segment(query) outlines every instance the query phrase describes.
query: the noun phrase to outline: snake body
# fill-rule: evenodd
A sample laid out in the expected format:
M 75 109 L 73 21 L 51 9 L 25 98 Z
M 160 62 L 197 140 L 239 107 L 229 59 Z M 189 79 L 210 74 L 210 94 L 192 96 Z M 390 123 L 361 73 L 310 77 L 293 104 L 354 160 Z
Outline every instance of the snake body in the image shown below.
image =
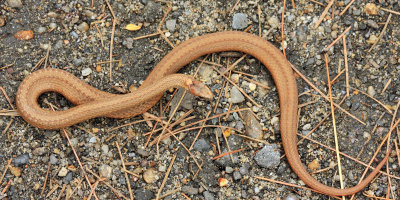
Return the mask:
M 104 116 L 118 118 L 131 117 L 143 113 L 155 105 L 163 93 L 155 92 L 160 86 L 159 82 L 170 75 L 175 73 L 187 64 L 201 56 L 211 53 L 225 51 L 239 51 L 251 55 L 260 61 L 271 73 L 278 91 L 280 103 L 280 122 L 282 143 L 288 161 L 292 169 L 305 184 L 322 193 L 329 195 L 340 196 L 351 195 L 363 189 L 374 178 L 386 161 L 389 155 L 388 153 L 381 163 L 372 171 L 370 175 L 354 187 L 343 189 L 333 188 L 320 183 L 309 174 L 303 165 L 298 152 L 296 135 L 297 127 L 298 92 L 294 75 L 289 63 L 278 49 L 260 37 L 248 33 L 232 31 L 228 31 L 204 35 L 187 40 L 171 51 L 158 63 L 139 89 L 134 93 L 140 93 L 141 97 L 135 96 L 140 99 L 132 99 L 128 96 L 117 98 L 113 95 L 93 88 L 66 72 L 54 71 L 50 70 L 31 74 L 20 86 L 17 95 L 17 105 L 20 115 L 32 125 L 43 128 L 51 124 L 55 124 L 51 128 L 61 128 L 89 119 L 80 115 L 89 112 L 93 112 L 89 118 Z M 37 100 L 39 92 L 49 91 L 53 86 L 73 103 L 78 105 L 66 116 L 57 116 L 45 117 L 51 115 L 52 111 L 37 110 Z M 38 88 L 35 83 L 46 76 L 46 82 L 52 85 L 44 89 Z M 130 101 L 140 102 L 139 104 L 125 105 Z M 69 85 L 75 90 L 64 89 L 65 85 Z M 40 114 L 45 120 L 40 120 L 38 112 L 44 112 Z M 29 96 L 33 90 L 37 91 L 34 95 Z M 31 108 L 36 106 L 36 110 Z

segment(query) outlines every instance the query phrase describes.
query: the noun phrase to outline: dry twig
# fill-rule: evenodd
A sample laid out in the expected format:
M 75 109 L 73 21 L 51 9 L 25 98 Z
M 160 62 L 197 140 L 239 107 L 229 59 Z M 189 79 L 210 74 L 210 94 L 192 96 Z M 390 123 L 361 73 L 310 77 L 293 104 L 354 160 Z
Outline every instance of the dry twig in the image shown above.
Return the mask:
M 331 0 L 325 8 L 318 20 L 314 26 L 315 29 L 318 28 L 319 25 L 325 17 L 329 10 L 332 5 L 333 5 L 334 1 L 335 0 Z
M 334 133 L 335 146 L 336 150 L 336 155 L 338 168 L 340 183 L 341 189 L 343 189 L 344 188 L 342 172 L 341 168 L 341 164 L 339 150 L 339 144 L 337 134 L 336 125 L 336 121 L 335 119 L 333 102 L 332 91 L 330 82 L 330 78 L 328 62 L 327 54 L 324 54 L 326 71 L 327 73 L 328 86 L 329 90 L 330 102 L 331 112 L 333 125 Z
M 372 52 L 371 51 L 379 41 L 382 37 L 385 32 L 386 29 L 389 23 L 392 16 L 392 13 L 390 13 L 385 24 L 383 29 L 382 30 L 380 34 L 375 42 L 368 51 L 368 52 Z
M 120 156 L 122 166 L 125 173 L 124 173 L 127 184 L 128 190 L 129 190 L 130 198 L 132 200 L 134 199 L 133 193 L 131 187 L 129 178 L 126 171 L 127 171 L 125 165 L 123 157 L 119 146 L 118 142 L 115 142 L 116 146 L 117 146 L 118 152 Z
M 167 170 L 166 174 L 160 187 L 157 194 L 156 199 L 156 200 L 160 199 L 160 195 L 165 184 L 167 180 L 173 165 L 176 158 L 177 154 L 175 154 L 172 159 L 170 164 Z
M 258 176 L 254 176 L 254 178 L 267 181 L 280 184 L 292 187 L 295 187 L 301 189 L 310 190 L 317 193 L 324 194 L 320 192 L 311 188 L 300 186 L 288 183 L 267 178 Z M 335 197 L 332 198 L 339 199 L 341 198 Z

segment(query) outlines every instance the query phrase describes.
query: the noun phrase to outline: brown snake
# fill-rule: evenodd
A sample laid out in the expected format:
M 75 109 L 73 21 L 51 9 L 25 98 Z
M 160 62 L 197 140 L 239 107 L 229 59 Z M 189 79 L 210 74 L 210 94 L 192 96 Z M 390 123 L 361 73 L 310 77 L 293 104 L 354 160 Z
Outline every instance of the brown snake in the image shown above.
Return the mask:
M 92 87 L 65 71 L 53 69 L 44 69 L 33 73 L 22 82 L 17 93 L 17 105 L 20 115 L 29 123 L 39 128 L 52 129 L 59 129 L 92 118 L 103 116 L 117 118 L 131 117 L 143 113 L 152 107 L 161 98 L 163 91 L 171 87 L 184 85 L 190 78 L 180 75 L 172 76 L 185 65 L 201 56 L 211 53 L 225 51 L 238 51 L 246 53 L 258 59 L 271 73 L 278 91 L 280 102 L 280 121 L 282 142 L 287 159 L 292 169 L 305 184 L 322 193 L 334 196 L 342 196 L 354 194 L 366 187 L 379 171 L 389 157 L 389 152 L 371 174 L 357 185 L 351 188 L 341 189 L 330 187 L 320 183 L 309 174 L 301 162 L 297 147 L 297 140 L 296 135 L 297 125 L 298 92 L 294 75 L 289 63 L 278 49 L 262 38 L 248 33 L 231 31 L 226 31 L 202 36 L 187 40 L 175 48 L 160 61 L 141 86 L 134 94 L 116 95 L 100 91 Z M 77 106 L 65 111 L 49 111 L 40 108 L 37 101 L 39 95 L 48 91 L 55 91 L 60 93 Z M 201 87 L 205 92 L 205 97 L 211 98 L 212 94 Z

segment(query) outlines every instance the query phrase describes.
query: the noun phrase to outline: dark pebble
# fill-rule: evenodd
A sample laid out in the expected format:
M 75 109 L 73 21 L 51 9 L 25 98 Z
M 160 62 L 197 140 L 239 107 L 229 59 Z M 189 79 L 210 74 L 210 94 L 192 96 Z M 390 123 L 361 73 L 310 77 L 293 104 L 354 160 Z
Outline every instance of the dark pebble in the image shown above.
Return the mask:
M 198 151 L 204 152 L 208 151 L 211 147 L 210 145 L 205 139 L 201 138 L 202 139 L 198 139 L 194 145 L 194 149 Z
M 182 188 L 182 192 L 189 195 L 194 195 L 198 194 L 198 191 L 200 191 L 196 188 L 189 186 L 183 186 Z
M 208 191 L 204 191 L 206 192 L 203 192 L 204 199 L 207 200 L 214 200 L 215 199 L 214 194 Z
M 359 102 L 355 102 L 354 104 L 353 102 L 351 109 L 352 111 L 356 111 L 360 106 L 360 103 Z
M 243 175 L 247 175 L 249 172 L 249 170 L 248 163 L 245 164 L 239 168 L 239 172 Z
M 359 25 L 359 29 L 361 30 L 365 30 L 367 26 L 366 25 L 365 23 L 361 22 Z
M 73 172 L 68 172 L 68 173 L 65 177 L 64 176 L 62 180 L 64 184 L 69 184 L 70 180 L 71 182 L 73 178 L 72 173 Z
M 138 154 L 144 157 L 147 157 L 151 154 L 149 152 L 141 148 L 140 147 L 137 151 Z
M 160 3 L 151 1 L 148 1 L 146 4 L 145 8 L 143 10 L 143 15 L 144 15 L 147 22 L 153 22 L 161 15 L 162 11 L 162 5 Z
M 234 162 L 232 164 L 232 160 L 230 156 L 231 155 L 227 155 L 220 158 L 216 160 L 216 163 L 220 166 L 224 167 L 229 166 L 233 166 L 234 164 L 239 162 L 239 160 L 237 154 L 232 154 Z M 227 151 L 229 150 L 225 149 L 222 152 L 222 154 L 225 153 L 229 152 Z
M 135 190 L 135 199 L 146 200 L 150 200 L 154 198 L 155 197 L 153 192 L 149 190 L 142 188 Z
M 17 166 L 23 165 L 28 163 L 29 159 L 29 155 L 27 154 L 23 154 L 13 159 L 13 164 Z
M 236 170 L 233 174 L 233 179 L 236 180 L 240 180 L 242 177 L 241 173 L 237 171 Z
M 371 27 L 375 29 L 378 29 L 379 27 L 379 26 L 375 21 L 371 20 L 367 20 L 367 24 L 370 28 Z
M 265 145 L 261 150 L 257 152 L 254 158 L 254 159 L 259 166 L 267 168 L 275 167 L 279 165 L 280 161 L 280 155 L 279 151 L 276 151 L 277 147 L 275 144 L 271 144 L 273 145 Z

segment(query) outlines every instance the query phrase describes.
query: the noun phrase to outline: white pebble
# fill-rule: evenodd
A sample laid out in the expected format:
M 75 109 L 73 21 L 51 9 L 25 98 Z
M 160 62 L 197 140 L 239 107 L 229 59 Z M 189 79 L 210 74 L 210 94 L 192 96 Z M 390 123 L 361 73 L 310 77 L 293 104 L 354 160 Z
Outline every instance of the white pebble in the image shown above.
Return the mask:
M 275 116 L 275 118 L 274 116 L 271 120 L 271 124 L 274 125 L 279 122 L 279 118 Z
M 256 88 L 256 84 L 252 83 L 249 83 L 248 88 L 249 86 L 250 91 L 254 91 Z
M 62 167 L 58 174 L 58 176 L 63 177 L 65 177 L 67 175 L 68 171 L 69 170 L 64 167 Z
M 367 93 L 371 96 L 373 97 L 376 93 L 376 92 L 373 86 L 369 86 L 367 90 Z
M 93 71 L 89 68 L 84 68 L 82 71 L 82 76 L 87 76 L 91 74 L 92 72 Z

